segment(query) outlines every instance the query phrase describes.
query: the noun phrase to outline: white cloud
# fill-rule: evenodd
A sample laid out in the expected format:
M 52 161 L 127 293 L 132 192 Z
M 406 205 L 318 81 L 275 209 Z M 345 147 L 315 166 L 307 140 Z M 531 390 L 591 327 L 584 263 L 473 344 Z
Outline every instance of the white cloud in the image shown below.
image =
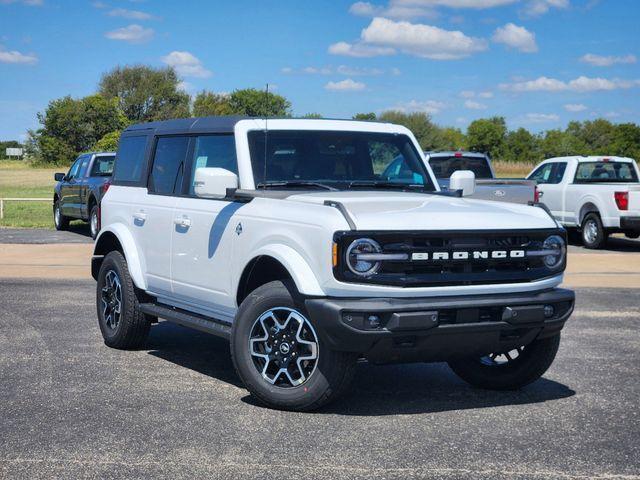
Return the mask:
M 104 9 L 108 7 L 108 5 L 107 4 L 103 2 L 98 0 L 99 1 L 94 1 L 90 4 L 95 8 L 98 9 Z
M 620 112 L 610 111 L 605 113 L 605 117 L 610 118 L 616 118 L 621 116 Z
M 122 8 L 117 8 L 109 11 L 108 15 L 114 17 L 119 17 L 132 20 L 150 20 L 156 17 L 145 12 L 134 10 L 130 10 Z M 103 8 L 101 7 L 95 7 L 98 8 Z
M 380 47 L 368 45 L 360 43 L 353 44 L 341 41 L 343 42 L 338 42 L 329 46 L 328 51 L 330 54 L 348 56 L 362 58 L 386 55 L 392 55 L 397 52 L 392 48 Z
M 384 70 L 379 69 L 375 68 L 365 68 L 351 67 L 344 65 L 337 66 L 336 73 L 347 76 L 377 76 L 383 74 Z
M 586 92 L 606 90 L 627 89 L 640 86 L 640 80 L 632 80 L 593 78 L 581 76 L 568 82 L 542 76 L 534 80 L 505 83 L 499 85 L 499 89 L 516 92 L 522 92 L 545 91 L 550 92 L 567 91 Z
M 615 64 L 633 64 L 637 62 L 637 58 L 633 55 L 629 54 L 624 56 L 604 56 L 588 53 L 581 57 L 580 60 L 581 62 L 589 64 L 593 66 L 602 67 L 606 67 L 611 66 Z
M 45 3 L 44 2 L 43 0 L 0 0 L 0 4 L 20 3 L 27 6 L 41 6 Z
M 154 35 L 154 30 L 150 28 L 145 28 L 136 24 L 131 24 L 130 26 L 124 27 L 105 33 L 105 37 L 114 40 L 124 41 L 132 43 L 142 43 L 150 40 Z
M 537 52 L 538 50 L 534 34 L 525 28 L 511 23 L 509 23 L 496 29 L 492 37 L 492 41 L 496 43 L 501 43 L 525 53 L 530 53 Z
M 485 91 L 477 92 L 469 90 L 464 90 L 459 93 L 459 96 L 463 98 L 470 99 L 477 97 L 486 99 L 491 98 L 494 96 L 493 92 L 489 91 Z
M 466 90 L 460 92 L 459 96 L 463 98 L 474 98 L 475 96 L 475 92 L 473 91 Z
M 351 78 L 336 82 L 331 81 L 326 84 L 325 89 L 329 91 L 339 91 L 343 92 L 350 91 L 361 91 L 366 88 L 366 84 L 352 80 Z
M 361 41 L 365 44 L 394 50 L 398 50 L 410 55 L 437 60 L 449 60 L 463 58 L 480 51 L 486 50 L 487 46 L 486 40 L 467 36 L 459 31 L 450 31 L 423 24 L 415 24 L 403 21 L 397 22 L 384 18 L 377 17 L 372 20 L 371 24 L 361 32 Z
M 389 109 L 404 112 L 422 112 L 430 114 L 435 114 L 439 113 L 442 109 L 446 108 L 446 104 L 442 102 L 438 101 L 431 100 L 423 101 L 412 100 L 408 102 L 403 102 L 399 103 Z
M 569 0 L 530 0 L 527 4 L 524 10 L 525 15 L 533 17 L 542 15 L 548 12 L 552 8 L 559 8 L 563 9 L 569 7 Z
M 508 5 L 515 3 L 520 0 L 396 0 L 397 3 L 402 4 L 428 6 L 438 7 L 436 6 L 463 9 L 467 8 L 470 9 L 484 9 Z
M 0 63 L 21 64 L 32 65 L 38 62 L 38 58 L 33 54 L 24 54 L 20 52 L 13 50 L 12 51 L 4 49 L 4 47 L 0 46 Z
M 467 100 L 464 102 L 464 106 L 469 109 L 481 110 L 487 108 L 487 105 L 481 103 L 473 100 Z
M 493 98 L 494 95 L 493 92 L 489 91 L 482 91 L 484 92 L 479 92 L 478 95 L 481 98 Z
M 585 111 L 588 107 L 583 104 L 565 104 L 564 107 L 565 110 L 571 112 L 578 112 Z
M 178 82 L 177 89 L 186 92 L 190 92 L 194 90 L 194 85 L 190 83 L 185 81 Z
M 184 77 L 188 77 L 207 78 L 211 76 L 212 72 L 204 67 L 201 61 L 195 56 L 189 52 L 185 51 L 174 51 L 161 58 L 164 63 L 174 68 L 178 74 Z
M 525 120 L 531 123 L 546 123 L 559 121 L 559 116 L 555 114 L 533 113 L 527 113 L 524 117 Z
M 320 75 L 332 75 L 336 74 L 346 76 L 378 76 L 387 73 L 385 70 L 377 68 L 357 67 L 353 67 L 345 65 L 339 65 L 338 67 L 326 66 L 321 67 L 309 66 L 298 69 L 295 69 L 291 67 L 285 67 L 281 69 L 281 72 L 285 74 L 297 74 Z M 391 68 L 388 73 L 392 75 L 398 75 L 399 70 Z
M 437 13 L 431 7 L 414 4 L 405 0 L 391 0 L 387 6 L 375 5 L 369 2 L 359 1 L 351 5 L 349 12 L 354 15 L 360 16 L 371 17 L 382 16 L 387 18 L 400 19 L 413 19 L 423 17 L 433 19 L 437 17 Z
M 302 73 L 311 74 L 317 74 L 328 75 L 332 73 L 332 69 L 328 67 L 313 67 L 309 66 L 311 67 L 306 67 L 301 70 Z

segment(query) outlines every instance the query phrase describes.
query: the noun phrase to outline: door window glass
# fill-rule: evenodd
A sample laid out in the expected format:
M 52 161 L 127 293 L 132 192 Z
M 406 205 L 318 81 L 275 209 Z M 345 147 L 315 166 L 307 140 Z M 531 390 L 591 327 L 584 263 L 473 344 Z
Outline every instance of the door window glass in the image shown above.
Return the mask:
M 194 196 L 194 182 L 196 170 L 200 168 L 221 168 L 232 172 L 238 175 L 238 170 L 234 135 L 206 135 L 196 137 L 191 170 L 191 177 L 189 185 L 189 194 Z
M 552 181 L 550 181 L 550 183 L 557 184 L 561 183 L 566 169 L 566 165 L 567 165 L 565 162 L 555 163 L 555 170 L 553 174 Z
M 171 137 L 161 137 L 157 140 L 156 147 L 151 174 L 149 178 L 149 191 L 154 193 L 165 194 L 172 194 L 180 192 L 182 181 L 184 165 L 184 161 L 186 157 L 189 143 L 189 137 L 183 136 L 175 136 Z
M 114 156 L 99 156 L 94 159 L 91 171 L 90 176 L 94 177 L 109 176 L 113 173 L 115 158 Z
M 69 180 L 76 177 L 78 173 L 81 164 L 82 158 L 83 157 L 79 157 L 73 164 L 70 168 L 67 174 L 67 180 Z
M 78 174 L 78 178 L 84 178 L 86 174 L 89 162 L 91 157 L 89 156 L 83 156 L 85 157 L 81 157 L 81 161 Z
M 147 141 L 147 136 L 125 136 L 120 139 L 118 151 L 115 159 L 114 176 L 114 181 L 119 182 L 135 183 L 141 180 L 145 157 L 145 153 Z
M 538 168 L 534 173 L 529 176 L 529 179 L 536 181 L 541 184 L 548 183 L 551 176 L 554 163 L 548 163 Z

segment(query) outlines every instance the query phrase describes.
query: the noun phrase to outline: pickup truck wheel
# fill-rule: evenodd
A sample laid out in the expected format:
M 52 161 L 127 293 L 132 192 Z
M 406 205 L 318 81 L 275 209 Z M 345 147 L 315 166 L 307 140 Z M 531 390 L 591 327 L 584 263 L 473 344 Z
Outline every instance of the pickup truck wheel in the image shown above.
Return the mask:
M 353 354 L 333 351 L 326 348 L 317 332 L 313 321 L 300 303 L 295 301 L 292 287 L 280 281 L 274 281 L 257 288 L 241 304 L 234 323 L 231 340 L 231 352 L 236 371 L 252 395 L 271 408 L 299 411 L 314 410 L 338 397 L 348 386 L 353 375 L 356 359 Z
M 127 264 L 123 255 L 117 251 L 112 251 L 104 258 L 98 275 L 97 286 L 97 312 L 100 330 L 107 346 L 120 349 L 132 349 L 141 347 L 146 340 L 150 327 L 149 319 L 139 310 L 139 304 L 134 285 L 128 270 Z
M 603 226 L 599 215 L 595 213 L 589 213 L 582 222 L 582 239 L 585 247 L 591 249 L 597 249 L 601 248 L 605 245 L 608 235 Z
M 468 383 L 476 387 L 494 390 L 514 390 L 530 384 L 542 376 L 548 369 L 554 360 L 559 347 L 560 334 L 547 338 L 536 340 L 530 344 L 507 352 L 493 353 L 480 358 L 470 358 L 450 361 L 449 365 L 458 376 Z
M 640 232 L 626 232 L 625 235 L 627 238 L 632 239 L 636 239 L 640 237 Z
M 90 214 L 89 219 L 90 232 L 92 239 L 96 239 L 100 231 L 100 226 L 99 207 L 96 205 L 94 205 L 91 210 Z
M 57 230 L 66 230 L 69 225 L 69 218 L 63 215 L 61 209 L 60 205 L 59 200 L 55 200 L 53 209 L 54 225 Z

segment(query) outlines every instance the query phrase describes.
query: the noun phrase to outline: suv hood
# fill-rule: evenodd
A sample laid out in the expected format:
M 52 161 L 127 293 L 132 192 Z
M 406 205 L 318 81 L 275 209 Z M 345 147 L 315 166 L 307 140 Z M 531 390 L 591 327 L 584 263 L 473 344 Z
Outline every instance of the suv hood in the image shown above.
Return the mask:
M 289 195 L 286 200 L 305 203 L 322 204 L 327 200 L 339 202 L 344 206 L 359 230 L 499 230 L 553 228 L 557 227 L 556 223 L 542 208 L 513 204 L 460 198 L 429 194 L 401 192 L 319 192 Z

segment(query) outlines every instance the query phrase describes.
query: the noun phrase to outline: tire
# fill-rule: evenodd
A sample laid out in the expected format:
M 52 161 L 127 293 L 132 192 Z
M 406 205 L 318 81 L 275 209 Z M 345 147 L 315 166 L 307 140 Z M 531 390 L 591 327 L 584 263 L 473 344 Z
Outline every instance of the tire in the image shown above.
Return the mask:
M 640 232 L 626 232 L 625 235 L 627 238 L 632 239 L 636 239 L 640 237 Z
M 591 249 L 598 249 L 604 247 L 608 238 L 608 234 L 603 226 L 600 218 L 597 213 L 590 213 L 585 216 L 581 226 L 582 232 L 582 240 L 585 247 Z
M 62 213 L 59 200 L 55 200 L 53 208 L 53 216 L 55 229 L 59 231 L 68 229 L 70 220 L 69 217 L 64 216 Z
M 297 294 L 291 284 L 278 281 L 273 281 L 258 288 L 249 294 L 240 306 L 233 326 L 231 338 L 231 354 L 236 371 L 250 393 L 262 403 L 271 408 L 295 411 L 312 411 L 337 398 L 347 389 L 354 374 L 356 359 L 356 354 L 333 351 L 327 348 L 318 334 L 316 324 L 308 315 L 301 302 L 296 300 Z M 303 355 L 311 358 L 301 361 Z M 296 355 L 299 360 L 293 362 Z
M 117 251 L 112 251 L 104 258 L 98 275 L 96 297 L 98 321 L 105 344 L 110 347 L 120 349 L 136 349 L 144 345 L 150 329 L 150 321 L 139 309 L 139 304 L 134 285 L 128 270 L 127 264 L 123 255 Z
M 493 390 L 514 390 L 525 386 L 539 379 L 548 369 L 554 360 L 559 347 L 560 333 L 554 336 L 537 340 L 528 345 L 518 349 L 518 356 L 504 363 L 498 363 L 500 355 L 493 360 L 492 355 L 479 358 L 470 358 L 450 361 L 449 366 L 460 378 L 475 387 Z M 516 349 L 506 353 L 514 357 Z
M 99 208 L 97 205 L 93 205 L 90 212 L 88 221 L 89 221 L 90 234 L 92 239 L 96 239 L 100 231 L 101 226 L 100 225 L 100 221 Z

